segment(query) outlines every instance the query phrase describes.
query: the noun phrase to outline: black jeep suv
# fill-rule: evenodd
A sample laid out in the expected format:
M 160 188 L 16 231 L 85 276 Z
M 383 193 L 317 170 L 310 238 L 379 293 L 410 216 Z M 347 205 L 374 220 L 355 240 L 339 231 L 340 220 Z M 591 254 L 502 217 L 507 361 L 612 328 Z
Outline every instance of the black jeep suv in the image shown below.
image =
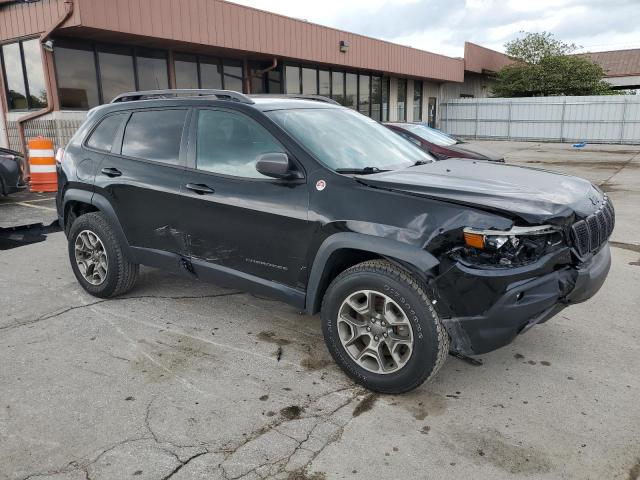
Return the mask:
M 423 151 L 378 123 L 328 99 L 275 96 L 249 96 L 222 90 L 167 91 L 125 93 L 111 103 L 92 110 L 59 159 L 58 216 L 67 236 L 70 261 L 80 285 L 92 295 L 109 298 L 132 289 L 141 263 L 283 300 L 311 314 L 321 313 L 325 343 L 338 364 L 356 381 L 377 392 L 403 392 L 414 388 L 437 373 L 449 351 L 465 355 L 481 354 L 502 347 L 535 324 L 544 322 L 570 304 L 585 301 L 601 288 L 611 264 L 607 240 L 614 228 L 614 210 L 606 195 L 584 179 L 534 169 L 481 161 L 451 159 L 435 162 Z

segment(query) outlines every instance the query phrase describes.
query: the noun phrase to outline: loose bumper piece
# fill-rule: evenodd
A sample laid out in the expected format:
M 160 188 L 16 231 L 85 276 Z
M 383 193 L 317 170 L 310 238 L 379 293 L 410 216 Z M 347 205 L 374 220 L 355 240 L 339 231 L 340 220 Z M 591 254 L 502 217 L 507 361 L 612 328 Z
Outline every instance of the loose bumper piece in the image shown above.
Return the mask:
M 458 278 L 458 285 L 476 286 L 476 291 L 467 290 L 464 295 L 470 309 L 468 314 L 443 319 L 443 323 L 452 338 L 452 349 L 467 355 L 487 353 L 510 343 L 517 335 L 526 331 L 534 325 L 545 322 L 570 304 L 586 301 L 600 289 L 606 278 L 611 264 L 610 248 L 607 243 L 588 261 L 577 267 L 569 266 L 545 273 L 551 264 L 539 265 L 540 270 L 537 275 L 532 271 L 530 279 L 522 279 L 505 269 L 503 276 L 497 273 L 489 277 L 479 272 L 479 276 L 474 279 L 470 269 L 466 269 L 464 281 Z M 490 289 L 494 295 L 490 302 L 481 303 L 481 299 L 486 300 Z

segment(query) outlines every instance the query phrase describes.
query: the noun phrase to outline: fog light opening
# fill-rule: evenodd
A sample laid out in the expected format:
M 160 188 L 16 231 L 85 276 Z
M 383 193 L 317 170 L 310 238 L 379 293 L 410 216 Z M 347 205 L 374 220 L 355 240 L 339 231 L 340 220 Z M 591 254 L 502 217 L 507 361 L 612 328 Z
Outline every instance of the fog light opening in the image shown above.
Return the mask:
M 524 296 L 524 292 L 519 292 L 518 294 L 517 292 L 516 298 L 516 302 L 520 301 L 523 297 Z

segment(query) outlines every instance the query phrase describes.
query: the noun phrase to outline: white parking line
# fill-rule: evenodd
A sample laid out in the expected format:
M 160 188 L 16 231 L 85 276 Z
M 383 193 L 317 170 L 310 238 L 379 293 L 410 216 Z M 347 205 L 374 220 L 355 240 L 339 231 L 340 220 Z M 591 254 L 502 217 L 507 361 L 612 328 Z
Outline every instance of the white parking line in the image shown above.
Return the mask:
M 45 210 L 52 211 L 56 211 L 56 209 L 51 207 L 47 207 L 38 205 L 32 205 L 28 203 L 24 202 L 14 202 L 15 204 L 28 207 Z

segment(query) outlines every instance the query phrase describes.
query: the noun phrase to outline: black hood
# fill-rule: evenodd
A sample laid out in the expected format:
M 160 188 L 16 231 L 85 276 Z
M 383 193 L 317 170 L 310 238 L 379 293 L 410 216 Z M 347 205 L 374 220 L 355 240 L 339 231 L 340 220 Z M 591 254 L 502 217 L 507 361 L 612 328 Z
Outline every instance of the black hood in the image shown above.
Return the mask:
M 369 186 L 445 200 L 497 210 L 517 216 L 531 224 L 540 224 L 553 219 L 566 219 L 575 213 L 578 217 L 584 217 L 595 211 L 604 196 L 588 181 L 578 177 L 532 168 L 482 161 L 473 161 L 461 159 L 450 159 L 372 175 L 361 175 L 357 177 L 359 181 Z
M 504 161 L 504 156 L 476 144 L 462 142 L 449 146 L 445 147 L 449 150 L 457 152 L 461 154 L 461 156 L 494 161 Z

